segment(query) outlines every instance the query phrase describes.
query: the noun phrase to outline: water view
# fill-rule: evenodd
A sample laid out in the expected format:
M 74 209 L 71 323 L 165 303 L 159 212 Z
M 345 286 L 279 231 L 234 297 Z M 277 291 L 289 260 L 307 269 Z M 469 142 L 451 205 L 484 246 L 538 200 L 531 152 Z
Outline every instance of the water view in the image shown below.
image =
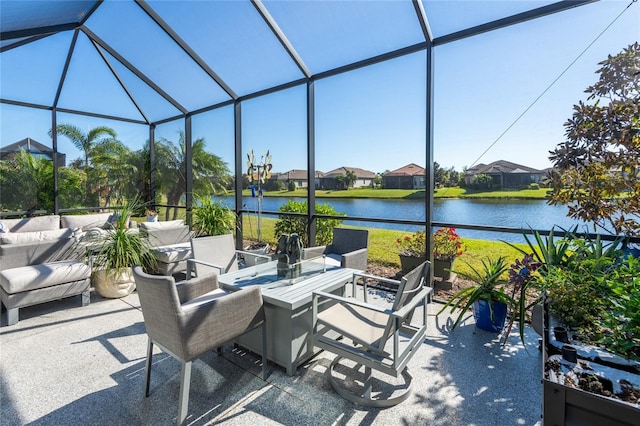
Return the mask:
M 555 225 L 568 230 L 577 224 L 587 226 L 582 222 L 576 221 L 566 216 L 568 210 L 566 206 L 550 206 L 543 200 L 503 200 L 439 199 L 434 201 L 433 219 L 437 222 L 444 222 L 461 224 L 544 230 L 550 229 Z M 412 220 L 425 220 L 424 203 L 419 200 L 357 199 L 331 199 L 319 198 L 315 200 L 319 204 L 329 203 L 337 212 L 344 212 L 349 216 Z M 500 239 L 512 242 L 524 242 L 521 234 L 500 233 L 484 231 L 459 229 L 460 235 L 468 238 L 494 240 Z M 348 221 L 349 225 L 406 231 L 414 231 L 420 228 L 416 226 L 358 221 Z M 262 211 L 276 211 L 288 199 L 276 197 L 263 197 Z M 245 209 L 257 211 L 257 198 L 245 198 Z M 593 231 L 592 229 L 581 226 L 581 230 Z M 304 198 L 291 198 L 296 201 L 304 201 Z

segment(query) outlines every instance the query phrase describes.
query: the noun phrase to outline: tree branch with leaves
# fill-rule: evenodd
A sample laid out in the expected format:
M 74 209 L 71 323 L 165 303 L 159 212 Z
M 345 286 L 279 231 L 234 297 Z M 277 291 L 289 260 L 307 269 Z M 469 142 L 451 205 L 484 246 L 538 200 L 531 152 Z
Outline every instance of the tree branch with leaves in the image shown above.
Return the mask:
M 622 235 L 640 236 L 640 44 L 636 42 L 614 55 L 599 63 L 599 80 L 584 91 L 589 94 L 586 102 L 580 101 L 574 108 L 573 116 L 565 124 L 566 140 L 549 153 L 554 166 L 548 177 L 553 188 L 549 195 L 548 203 L 553 205 L 562 204 L 568 205 L 570 217 L 592 223 L 597 227 Z

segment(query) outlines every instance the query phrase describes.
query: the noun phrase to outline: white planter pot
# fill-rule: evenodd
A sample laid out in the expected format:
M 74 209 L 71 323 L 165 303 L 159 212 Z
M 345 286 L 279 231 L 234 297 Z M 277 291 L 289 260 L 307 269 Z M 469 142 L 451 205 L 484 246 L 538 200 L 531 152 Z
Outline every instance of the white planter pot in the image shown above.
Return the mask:
M 133 277 L 131 268 L 127 268 L 118 274 L 106 274 L 106 270 L 96 270 L 93 274 L 93 285 L 97 293 L 101 296 L 107 298 L 120 298 L 131 294 L 135 289 L 135 282 Z

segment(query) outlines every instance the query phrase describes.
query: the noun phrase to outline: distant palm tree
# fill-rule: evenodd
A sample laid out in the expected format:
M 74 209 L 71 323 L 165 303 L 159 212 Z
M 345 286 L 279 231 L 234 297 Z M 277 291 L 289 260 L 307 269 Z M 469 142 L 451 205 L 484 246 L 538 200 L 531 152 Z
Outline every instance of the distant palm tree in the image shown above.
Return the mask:
M 137 173 L 137 168 L 133 160 L 134 155 L 133 151 L 122 143 L 116 140 L 107 140 L 95 146 L 91 163 L 95 166 L 94 170 L 99 188 L 99 193 L 104 194 L 105 206 L 110 206 L 112 200 L 121 205 L 128 199 L 133 199 L 137 194 L 133 191 L 135 183 L 135 177 Z
M 179 131 L 179 137 L 178 144 L 164 138 L 156 143 L 156 155 L 159 187 L 167 194 L 167 205 L 178 206 L 186 190 L 186 177 L 185 173 L 186 167 L 185 140 L 183 131 Z M 197 138 L 192 145 L 193 192 L 201 195 L 208 194 L 212 195 L 218 192 L 224 192 L 230 176 L 230 171 L 225 163 L 220 157 L 205 150 L 206 144 L 204 138 Z M 178 209 L 174 207 L 173 214 L 173 219 L 177 218 Z M 166 212 L 166 219 L 169 220 L 169 208 Z
M 100 126 L 89 130 L 85 135 L 79 127 L 69 124 L 61 124 L 55 127 L 58 135 L 66 136 L 73 144 L 77 149 L 83 152 L 84 158 L 83 166 L 87 177 L 85 185 L 85 198 L 88 203 L 90 199 L 92 181 L 91 176 L 90 168 L 92 159 L 96 152 L 96 148 L 101 145 L 115 142 L 117 135 L 114 129 L 104 126 Z M 49 130 L 49 135 L 53 136 L 53 131 Z
M 6 160 L 0 161 L 0 185 L 3 189 L 0 193 L 0 208 L 10 210 L 49 210 L 53 208 L 53 163 L 49 160 L 34 157 L 29 153 L 22 149 L 20 151 L 10 156 Z
M 347 188 L 351 187 L 355 186 L 354 185 L 357 180 L 357 176 L 355 172 L 351 170 L 347 170 L 345 176 L 345 183 L 347 187 Z

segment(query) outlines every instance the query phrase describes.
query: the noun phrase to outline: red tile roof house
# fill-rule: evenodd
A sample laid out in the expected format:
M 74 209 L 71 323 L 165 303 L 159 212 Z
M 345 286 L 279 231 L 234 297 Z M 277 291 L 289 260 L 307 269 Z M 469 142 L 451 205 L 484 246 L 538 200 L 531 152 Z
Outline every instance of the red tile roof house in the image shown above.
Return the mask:
M 400 168 L 390 172 L 385 173 L 382 177 L 383 181 L 383 187 L 386 189 L 425 189 L 426 179 L 425 168 L 424 168 L 413 163 L 411 163 Z
M 286 172 L 280 173 L 274 173 L 272 177 L 282 182 L 287 186 L 290 181 L 295 182 L 297 188 L 309 188 L 307 170 L 295 169 L 291 170 Z M 319 183 L 319 179 L 324 176 L 324 173 L 317 171 L 316 172 L 314 185 L 318 187 Z
M 339 176 L 345 176 L 348 171 L 355 172 L 357 179 L 353 184 L 353 188 L 370 187 L 376 175 L 374 172 L 352 167 L 340 167 L 340 168 L 327 172 L 319 180 L 319 185 L 318 189 L 324 190 L 335 189 L 345 189 L 339 185 L 342 185 L 335 178 Z
M 464 176 L 465 183 L 469 185 L 473 184 L 477 175 L 484 174 L 492 177 L 494 185 L 498 185 L 504 188 L 518 188 L 534 183 L 539 183 L 546 174 L 547 170 L 540 170 L 503 160 L 498 160 L 487 165 L 483 164 L 479 164 L 467 170 Z

